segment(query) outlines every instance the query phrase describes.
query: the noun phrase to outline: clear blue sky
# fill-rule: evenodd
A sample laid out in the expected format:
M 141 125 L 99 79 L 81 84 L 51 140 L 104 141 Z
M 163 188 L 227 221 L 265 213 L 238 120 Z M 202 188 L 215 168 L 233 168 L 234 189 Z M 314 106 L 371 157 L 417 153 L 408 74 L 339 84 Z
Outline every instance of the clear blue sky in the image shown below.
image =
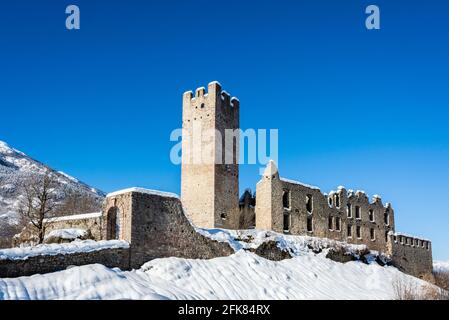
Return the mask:
M 396 212 L 397 230 L 433 239 L 434 258 L 449 260 L 449 214 L 447 205 L 449 192 L 449 43 L 448 1 L 321 1 L 202 1 L 29 1 L 3 1 L 0 7 L 0 139 L 59 170 L 64 171 L 106 192 L 132 186 L 141 186 L 179 193 L 180 167 L 170 163 L 170 132 L 181 125 L 181 98 L 183 92 L 219 80 L 227 91 L 241 99 L 241 128 L 279 128 L 280 175 L 319 186 L 325 192 L 342 185 L 348 188 L 365 190 L 369 195 L 380 194 L 384 201 L 392 202 Z M 364 26 L 365 6 L 376 3 L 381 9 L 381 31 L 367 31 Z M 65 6 L 74 3 L 81 8 L 81 31 L 65 30 Z M 258 166 L 242 166 L 241 171 L 241 188 L 254 187 L 258 179 Z

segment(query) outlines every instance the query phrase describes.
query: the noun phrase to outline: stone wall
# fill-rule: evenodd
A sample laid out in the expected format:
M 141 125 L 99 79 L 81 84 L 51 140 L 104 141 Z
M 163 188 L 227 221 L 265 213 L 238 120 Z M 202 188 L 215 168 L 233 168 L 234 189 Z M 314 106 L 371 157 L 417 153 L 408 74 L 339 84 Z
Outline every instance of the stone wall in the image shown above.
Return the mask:
M 70 266 L 76 266 L 99 263 L 109 267 L 117 267 L 124 270 L 128 270 L 130 265 L 129 256 L 129 249 L 123 248 L 116 248 L 112 249 L 105 249 L 89 252 L 82 252 L 66 254 L 32 256 L 22 260 L 0 259 L 0 278 L 5 278 L 27 276 L 40 273 L 40 274 L 63 270 Z
M 388 251 L 391 257 L 393 265 L 403 272 L 419 277 L 423 277 L 431 275 L 433 268 L 431 241 L 396 233 L 390 233 L 390 239 L 388 247 Z
M 130 244 L 130 259 L 132 268 L 138 268 L 144 263 L 155 258 L 174 257 L 197 259 L 208 259 L 233 254 L 233 250 L 227 243 L 223 243 L 212 240 L 198 233 L 185 215 L 180 200 L 174 195 L 162 194 L 148 190 L 136 189 L 129 189 L 109 195 L 105 201 L 103 225 L 107 225 L 107 214 L 119 207 L 120 235 L 120 240 L 127 240 Z M 103 236 L 109 236 L 104 231 Z

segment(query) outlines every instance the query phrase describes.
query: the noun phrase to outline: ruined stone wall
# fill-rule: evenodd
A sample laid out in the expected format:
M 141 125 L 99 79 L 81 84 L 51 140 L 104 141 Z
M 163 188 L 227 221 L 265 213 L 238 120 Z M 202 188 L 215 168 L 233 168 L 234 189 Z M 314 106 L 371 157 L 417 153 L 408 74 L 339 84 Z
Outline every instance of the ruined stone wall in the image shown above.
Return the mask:
M 5 278 L 27 276 L 39 273 L 48 273 L 63 270 L 70 266 L 78 266 L 97 263 L 102 264 L 108 267 L 117 267 L 123 270 L 129 270 L 129 249 L 123 248 L 115 248 L 113 249 L 106 249 L 95 251 L 53 255 L 42 255 L 25 258 L 27 259 L 20 260 L 0 259 L 0 278 Z
M 48 225 L 46 231 L 47 234 L 54 230 L 73 228 L 82 229 L 90 232 L 92 240 L 101 240 L 101 213 L 96 214 L 84 214 L 69 216 L 60 217 L 55 220 L 51 221 Z
M 430 241 L 397 233 L 397 234 L 392 233 L 389 235 L 390 239 L 388 246 L 388 251 L 391 257 L 393 265 L 404 272 L 418 277 L 422 277 L 430 275 L 433 269 L 432 252 L 431 243 Z
M 138 268 L 144 263 L 155 258 L 172 257 L 199 259 L 208 259 L 233 254 L 233 249 L 226 243 L 221 243 L 210 239 L 198 233 L 188 220 L 184 213 L 180 200 L 174 196 L 152 193 L 147 190 L 130 190 L 107 197 L 104 210 L 105 214 L 115 205 L 119 205 L 124 218 L 120 220 L 130 227 L 121 227 L 125 232 L 121 234 L 120 240 L 130 239 L 130 259 L 132 268 Z
M 363 192 L 348 192 L 342 187 L 328 195 L 321 193 L 320 189 L 294 181 L 280 178 L 275 166 L 272 162 L 270 170 L 268 167 L 257 187 L 256 212 L 256 229 L 266 229 L 296 235 L 307 235 L 344 241 L 355 244 L 365 244 L 372 250 L 387 252 L 388 231 L 394 231 L 394 212 L 390 204 L 383 205 L 380 197 L 375 196 L 371 202 Z
M 395 227 L 394 211 L 390 203 L 383 205 L 380 197 L 376 195 L 371 202 L 363 191 L 352 192 L 340 187 L 328 195 L 321 193 L 319 188 L 303 184 L 299 182 L 281 178 L 274 163 L 270 162 L 262 178 L 257 185 L 256 197 L 256 228 L 296 235 L 306 235 L 337 240 L 353 244 L 364 244 L 371 250 L 375 250 L 390 255 L 394 265 L 404 272 L 417 276 L 421 276 L 432 272 L 432 254 L 430 241 L 420 239 L 394 233 Z
M 88 233 L 88 238 L 97 241 L 102 239 L 101 232 L 101 228 L 102 224 L 101 219 L 101 213 L 89 213 L 87 214 L 71 215 L 47 219 L 46 232 L 47 236 L 51 231 L 56 230 L 73 228 L 86 230 Z M 14 236 L 12 246 L 19 246 L 23 244 L 29 245 L 36 244 L 38 239 L 36 229 L 30 222 L 20 233 Z
M 239 129 L 239 101 L 223 91 L 217 82 L 213 82 L 208 85 L 208 92 L 206 93 L 204 88 L 197 88 L 194 97 L 191 91 L 184 93 L 183 98 L 183 110 L 182 125 L 183 129 L 182 152 L 181 199 L 188 214 L 196 226 L 208 228 L 218 227 L 233 228 L 238 228 L 238 205 L 239 191 L 238 178 L 239 172 L 238 163 L 238 133 L 233 147 L 234 156 L 231 162 L 225 163 L 225 129 Z M 194 141 L 202 141 L 196 145 Z M 202 134 L 205 140 L 200 140 Z

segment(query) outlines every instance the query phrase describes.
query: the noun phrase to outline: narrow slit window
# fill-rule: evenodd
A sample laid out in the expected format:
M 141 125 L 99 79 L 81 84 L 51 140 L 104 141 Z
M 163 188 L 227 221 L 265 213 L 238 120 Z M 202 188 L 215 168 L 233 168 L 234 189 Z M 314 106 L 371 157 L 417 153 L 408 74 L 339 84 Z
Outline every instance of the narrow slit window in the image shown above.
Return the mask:
M 328 226 L 329 230 L 333 230 L 333 217 L 329 217 L 328 220 Z
M 356 226 L 356 235 L 358 239 L 361 239 L 362 238 L 361 233 L 361 228 L 360 226 Z
M 348 225 L 347 228 L 347 236 L 348 238 L 352 238 L 352 225 Z
M 361 210 L 360 206 L 356 206 L 355 211 L 356 220 L 357 219 L 361 219 Z
M 375 229 L 371 228 L 370 231 L 370 238 L 373 242 L 375 239 Z
M 291 201 L 290 191 L 286 189 L 283 192 L 283 207 L 286 209 L 290 209 Z
M 307 219 L 307 231 L 309 232 L 313 232 L 313 220 L 312 216 L 308 216 Z
M 370 222 L 374 222 L 375 220 L 374 214 L 374 210 L 372 209 L 370 209 L 369 212 L 369 218 Z
M 340 217 L 336 217 L 335 222 L 335 230 L 337 231 L 341 231 L 341 219 Z
M 290 228 L 290 215 L 288 214 L 284 214 L 283 227 L 284 232 L 289 232 Z
M 347 206 L 347 216 L 348 218 L 352 218 L 352 205 L 348 203 Z
M 384 214 L 384 222 L 386 226 L 387 224 L 387 227 L 390 223 L 390 214 L 389 209 L 387 209 Z
M 337 208 L 340 208 L 340 197 L 337 193 L 335 196 L 335 204 Z

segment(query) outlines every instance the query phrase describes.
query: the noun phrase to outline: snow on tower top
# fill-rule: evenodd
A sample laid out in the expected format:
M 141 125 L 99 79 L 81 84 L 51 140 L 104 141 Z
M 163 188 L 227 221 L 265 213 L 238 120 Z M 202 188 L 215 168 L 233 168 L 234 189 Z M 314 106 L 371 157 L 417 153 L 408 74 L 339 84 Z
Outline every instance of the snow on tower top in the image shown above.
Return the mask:
M 276 164 L 275 161 L 271 160 L 270 160 L 266 167 L 264 171 L 264 176 L 269 177 L 270 177 L 278 173 L 278 169 Z

